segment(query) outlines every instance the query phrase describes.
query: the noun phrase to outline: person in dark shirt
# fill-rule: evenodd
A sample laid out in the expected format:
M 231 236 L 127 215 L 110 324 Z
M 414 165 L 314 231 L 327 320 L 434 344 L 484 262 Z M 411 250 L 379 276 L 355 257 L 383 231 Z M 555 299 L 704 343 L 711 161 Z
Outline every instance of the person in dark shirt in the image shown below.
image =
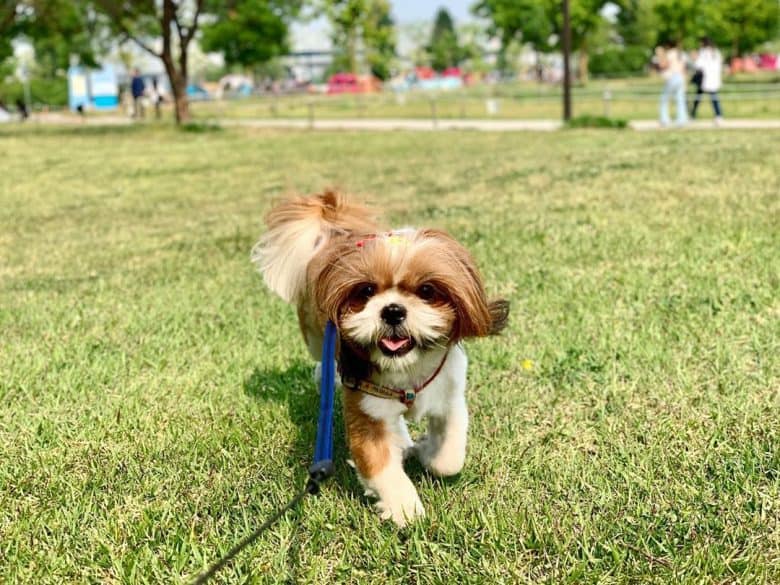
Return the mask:
M 26 121 L 29 117 L 29 111 L 25 102 L 23 99 L 19 98 L 16 101 L 17 110 L 19 114 L 21 121 Z
M 133 101 L 133 118 L 144 118 L 143 100 L 145 92 L 145 85 L 139 71 L 136 67 L 133 71 L 131 82 L 131 90 Z

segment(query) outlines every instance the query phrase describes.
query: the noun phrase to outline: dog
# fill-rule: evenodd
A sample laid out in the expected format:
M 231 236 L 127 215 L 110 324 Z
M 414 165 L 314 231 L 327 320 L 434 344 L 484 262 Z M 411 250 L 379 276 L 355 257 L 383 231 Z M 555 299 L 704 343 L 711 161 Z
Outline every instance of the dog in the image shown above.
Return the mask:
M 461 472 L 466 456 L 468 413 L 465 398 L 467 359 L 461 340 L 495 334 L 505 327 L 510 309 L 507 300 L 488 300 L 478 269 L 466 249 L 447 233 L 436 229 L 387 230 L 379 226 L 370 208 L 351 202 L 333 190 L 318 195 L 291 199 L 272 209 L 266 218 L 267 230 L 252 251 L 252 261 L 258 266 L 269 289 L 296 306 L 302 335 L 315 361 L 321 357 L 325 323 L 331 319 L 338 329 L 337 362 L 342 385 L 345 427 L 351 456 L 367 495 L 377 498 L 375 506 L 381 517 L 402 526 L 424 514 L 423 504 L 403 467 L 406 456 L 415 455 L 428 470 L 437 476 L 450 476 Z M 417 421 L 428 418 L 428 434 L 416 443 L 411 440 L 405 420 Z

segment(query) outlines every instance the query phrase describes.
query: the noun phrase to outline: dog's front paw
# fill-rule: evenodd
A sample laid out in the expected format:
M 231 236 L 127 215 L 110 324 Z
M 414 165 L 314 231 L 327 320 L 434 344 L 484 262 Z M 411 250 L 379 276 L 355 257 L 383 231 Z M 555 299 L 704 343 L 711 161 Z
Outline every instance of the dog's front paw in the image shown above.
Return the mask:
M 458 474 L 462 470 L 465 460 L 465 452 L 462 448 L 449 446 L 445 443 L 441 444 L 430 437 L 426 436 L 421 439 L 414 447 L 414 452 L 423 466 L 436 476 L 444 477 Z
M 421 501 L 415 490 L 414 494 L 407 494 L 402 497 L 396 497 L 381 499 L 375 503 L 374 508 L 383 520 L 391 519 L 397 526 L 402 528 L 417 518 L 425 516 L 425 512 Z

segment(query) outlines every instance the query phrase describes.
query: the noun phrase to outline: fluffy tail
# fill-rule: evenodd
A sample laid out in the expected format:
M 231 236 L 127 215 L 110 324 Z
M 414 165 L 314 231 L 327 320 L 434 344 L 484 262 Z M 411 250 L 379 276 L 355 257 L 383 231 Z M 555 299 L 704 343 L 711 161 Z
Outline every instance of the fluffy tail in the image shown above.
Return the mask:
M 305 288 L 307 265 L 322 247 L 335 235 L 353 232 L 373 233 L 378 230 L 372 213 L 367 207 L 347 202 L 341 194 L 330 190 L 319 195 L 292 199 L 272 209 L 266 217 L 267 231 L 253 248 L 251 258 L 261 271 L 268 287 L 287 302 L 296 302 Z

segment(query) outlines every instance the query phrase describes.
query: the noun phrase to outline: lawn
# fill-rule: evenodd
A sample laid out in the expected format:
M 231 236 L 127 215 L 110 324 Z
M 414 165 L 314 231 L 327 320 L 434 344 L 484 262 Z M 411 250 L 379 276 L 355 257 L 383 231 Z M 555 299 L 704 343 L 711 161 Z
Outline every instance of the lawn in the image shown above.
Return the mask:
M 395 224 L 444 226 L 474 251 L 492 293 L 512 299 L 511 325 L 501 337 L 469 343 L 470 446 L 465 470 L 456 478 L 440 482 L 412 463 L 408 467 L 429 515 L 403 531 L 377 520 L 347 463 L 340 415 L 337 420 L 337 475 L 318 499 L 307 500 L 218 576 L 217 583 L 391 583 L 767 583 L 780 581 L 780 133 L 564 131 L 550 134 L 257 132 L 243 129 L 195 133 L 150 127 L 0 130 L 0 581 L 10 583 L 186 583 L 303 486 L 313 443 L 318 398 L 293 310 L 268 293 L 248 260 L 265 212 L 280 195 L 337 185 L 381 205 Z

